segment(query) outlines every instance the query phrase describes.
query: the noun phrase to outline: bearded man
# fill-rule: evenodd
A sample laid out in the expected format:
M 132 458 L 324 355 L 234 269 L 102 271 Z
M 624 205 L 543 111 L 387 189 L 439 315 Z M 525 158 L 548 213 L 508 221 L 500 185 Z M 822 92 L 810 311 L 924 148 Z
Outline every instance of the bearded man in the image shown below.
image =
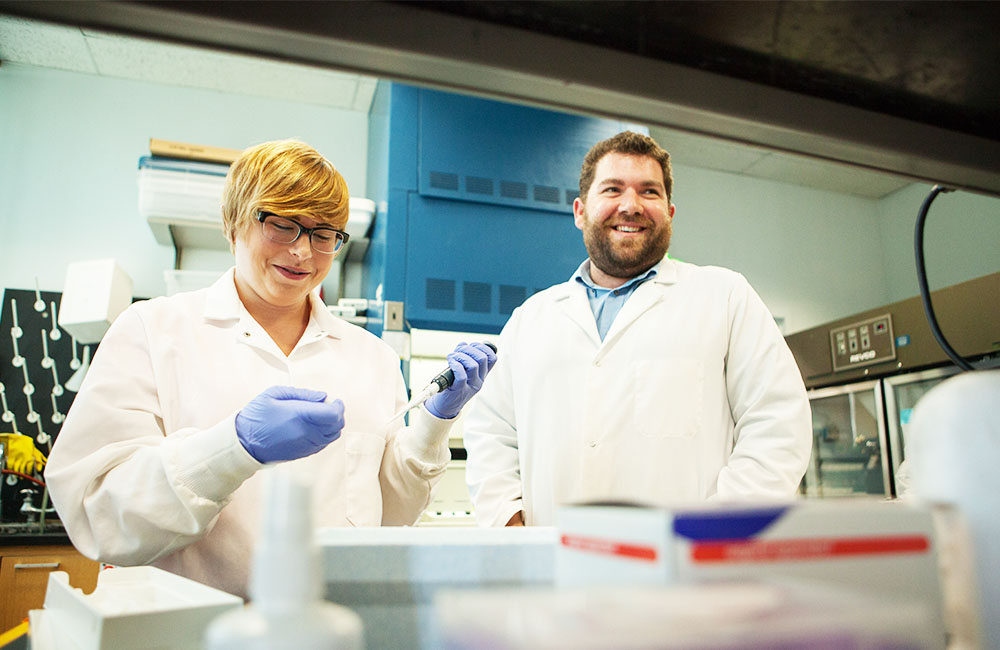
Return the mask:
M 711 500 L 792 499 L 806 469 L 811 447 L 811 414 L 800 372 L 770 312 L 742 275 L 720 267 L 701 267 L 668 257 L 675 207 L 671 200 L 673 185 L 670 155 L 648 136 L 625 131 L 594 146 L 584 159 L 573 213 L 589 256 L 568 281 L 535 294 L 512 313 L 500 336 L 501 356 L 467 416 L 464 438 L 467 451 L 466 477 L 478 522 L 482 526 L 553 525 L 558 505 L 608 500 L 656 504 Z

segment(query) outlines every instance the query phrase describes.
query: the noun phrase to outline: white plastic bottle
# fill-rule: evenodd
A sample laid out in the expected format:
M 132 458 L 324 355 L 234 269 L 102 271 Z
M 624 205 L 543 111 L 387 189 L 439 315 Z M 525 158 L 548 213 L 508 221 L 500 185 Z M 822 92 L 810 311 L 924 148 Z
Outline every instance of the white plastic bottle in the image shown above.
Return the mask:
M 229 612 L 212 621 L 206 632 L 205 650 L 273 650 L 281 648 L 300 650 L 364 650 L 363 629 L 360 617 L 347 608 L 322 600 L 322 560 L 314 538 L 311 501 L 312 491 L 287 464 L 268 469 L 265 510 L 262 519 L 262 533 L 256 547 L 249 588 L 251 603 L 242 609 Z

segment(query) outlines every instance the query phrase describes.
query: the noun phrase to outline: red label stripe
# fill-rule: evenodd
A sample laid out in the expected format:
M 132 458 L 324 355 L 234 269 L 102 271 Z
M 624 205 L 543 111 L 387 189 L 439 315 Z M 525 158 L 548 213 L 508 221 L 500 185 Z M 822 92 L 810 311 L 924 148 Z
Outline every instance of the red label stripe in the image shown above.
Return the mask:
M 691 559 L 696 563 L 714 563 L 771 562 L 834 557 L 888 554 L 923 553 L 931 546 L 926 536 L 915 535 L 911 536 L 893 536 L 817 539 L 747 540 L 696 543 L 691 546 Z
M 598 538 L 561 535 L 561 545 L 576 550 L 586 552 L 619 556 L 648 561 L 656 561 L 658 555 L 656 547 L 631 544 Z

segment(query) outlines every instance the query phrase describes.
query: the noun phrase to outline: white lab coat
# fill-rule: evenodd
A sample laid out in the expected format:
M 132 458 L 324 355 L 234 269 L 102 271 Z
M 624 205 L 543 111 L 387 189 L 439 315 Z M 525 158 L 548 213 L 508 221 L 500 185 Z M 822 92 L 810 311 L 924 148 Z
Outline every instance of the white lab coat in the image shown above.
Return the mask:
M 317 526 L 368 526 L 413 524 L 429 501 L 431 485 L 443 472 L 449 457 L 447 435 L 451 423 L 421 411 L 412 426 L 385 432 L 387 421 L 407 401 L 397 354 L 371 333 L 333 317 L 313 295 L 310 321 L 296 348 L 286 357 L 239 301 L 231 270 L 209 289 L 136 303 L 118 317 L 102 341 L 80 391 L 57 438 L 45 472 L 52 499 L 74 545 L 86 556 L 119 565 L 152 564 L 245 597 L 251 553 L 258 532 L 263 466 L 250 456 L 236 437 L 234 419 L 239 410 L 270 385 L 285 385 L 322 390 L 345 403 L 345 427 L 340 438 L 319 453 L 292 462 L 297 472 L 308 476 L 314 487 L 314 517 Z
M 717 267 L 701 267 L 665 258 L 657 266 L 657 276 L 639 285 L 616 317 L 604 341 L 600 340 L 584 287 L 573 280 L 537 293 L 516 309 L 500 335 L 498 361 L 466 416 L 464 439 L 468 455 L 466 475 L 479 524 L 501 526 L 522 509 L 527 524 L 552 525 L 557 505 L 592 500 L 619 500 L 657 504 L 704 499 L 791 498 L 804 473 L 811 449 L 811 414 L 801 376 L 779 330 L 763 302 L 740 274 Z

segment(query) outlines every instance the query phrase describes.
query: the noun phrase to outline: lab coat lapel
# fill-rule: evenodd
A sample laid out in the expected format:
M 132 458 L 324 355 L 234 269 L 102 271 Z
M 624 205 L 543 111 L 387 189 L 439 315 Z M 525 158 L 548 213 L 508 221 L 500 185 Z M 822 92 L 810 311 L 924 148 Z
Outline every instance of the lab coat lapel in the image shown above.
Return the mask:
M 674 262 L 667 256 L 656 265 L 656 275 L 639 285 L 625 303 L 613 322 L 606 335 L 602 347 L 607 348 L 615 344 L 620 337 L 638 318 L 664 300 L 668 287 L 678 281 L 677 267 Z
M 275 358 L 284 360 L 285 356 L 263 328 L 253 319 L 240 300 L 234 281 L 235 267 L 233 267 L 211 286 L 208 291 L 203 315 L 206 321 L 230 330 L 235 341 L 258 349 Z
M 653 279 L 639 285 L 625 303 L 615 318 L 604 339 L 603 346 L 608 347 L 614 344 L 621 334 L 644 313 L 651 309 L 664 299 L 664 286 Z
M 572 280 L 562 286 L 562 293 L 555 298 L 556 303 L 565 316 L 582 329 L 584 333 L 596 347 L 600 346 L 600 339 L 595 319 L 584 289 L 578 282 Z

